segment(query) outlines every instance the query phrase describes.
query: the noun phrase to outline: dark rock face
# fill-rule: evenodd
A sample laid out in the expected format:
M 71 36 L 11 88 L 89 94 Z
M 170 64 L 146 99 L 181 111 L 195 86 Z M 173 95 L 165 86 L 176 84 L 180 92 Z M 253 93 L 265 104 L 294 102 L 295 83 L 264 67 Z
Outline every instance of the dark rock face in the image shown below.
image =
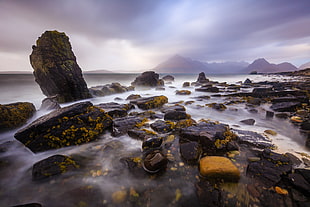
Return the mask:
M 262 135 L 255 132 L 242 130 L 234 129 L 232 129 L 233 132 L 238 135 L 237 138 L 238 143 L 256 147 L 261 149 L 268 148 L 273 148 L 274 146 L 268 138 Z
M 14 103 L 2 105 L 0 103 L 0 115 L 1 113 L 0 120 L 0 130 L 11 129 L 18 127 L 26 123 L 27 120 L 32 117 L 36 110 L 34 105 L 32 103 L 26 102 L 16 102 L 18 103 Z
M 210 87 L 208 86 L 203 86 L 199 88 L 194 89 L 196 90 L 195 91 L 203 92 L 207 92 L 218 93 L 219 92 L 219 88 L 211 86 Z
M 198 143 L 199 142 L 187 142 L 183 143 L 180 143 L 180 153 L 182 157 L 186 162 L 193 163 L 197 163 L 198 160 L 201 154 L 201 149 Z
M 190 118 L 188 114 L 185 113 L 187 112 L 181 111 L 169 110 L 171 111 L 167 111 L 164 116 L 164 120 L 169 120 L 174 121 Z
M 112 136 L 118 136 L 122 135 L 126 133 L 131 129 L 133 128 L 138 124 L 143 122 L 143 118 L 139 117 L 129 116 L 128 117 L 118 118 L 114 119 L 113 122 L 113 127 Z
M 141 109 L 146 110 L 156 108 L 162 107 L 165 103 L 168 103 L 168 98 L 165 96 L 152 96 L 154 97 L 141 98 L 130 101 L 130 103 L 135 104 Z
M 59 103 L 70 102 L 83 99 L 90 98 L 91 96 L 88 90 L 86 83 L 83 78 L 81 69 L 77 63 L 76 58 L 73 52 L 68 38 L 65 33 L 61 33 L 57 31 L 46 31 L 37 41 L 30 56 L 30 61 L 34 71 L 35 80 L 39 85 L 44 95 L 49 96 L 57 96 L 57 100 Z
M 200 83 L 205 83 L 210 81 L 206 78 L 206 77 L 204 72 L 200 72 L 202 73 L 199 73 L 199 75 L 197 79 L 197 82 Z
M 110 102 L 108 103 L 104 103 L 96 105 L 98 107 L 104 110 L 109 115 L 114 118 L 117 118 L 127 116 L 128 111 L 135 108 L 132 104 L 119 104 L 114 102 Z
M 251 80 L 247 78 L 244 82 L 243 84 L 247 84 L 245 85 L 250 84 L 253 82 Z
M 175 78 L 171 75 L 167 75 L 162 78 L 164 81 L 169 81 L 170 82 L 174 81 Z
M 155 138 L 150 138 L 146 140 L 142 143 L 142 149 L 145 150 L 156 149 L 160 147 L 163 141 L 164 140 L 160 137 L 153 137 Z
M 159 79 L 159 74 L 158 74 L 153 71 L 145 71 L 147 72 L 143 72 L 140 76 L 136 77 L 136 78 L 132 84 L 134 86 L 139 86 L 152 87 L 163 86 L 164 84 L 163 80 Z
M 166 121 L 158 120 L 156 121 L 150 125 L 153 130 L 159 133 L 167 133 L 173 130 L 174 126 L 174 123 L 169 121 Z
M 56 97 L 52 97 L 44 98 L 46 99 L 42 100 L 42 103 L 40 107 L 40 110 L 50 110 L 59 109 L 61 108 L 58 102 L 57 101 L 57 97 L 55 96 Z
M 130 87 L 123 86 L 119 83 L 114 83 L 110 84 L 107 84 L 102 86 L 98 86 L 92 87 L 89 89 L 90 93 L 95 96 L 104 96 L 113 94 L 126 92 L 129 91 L 133 91 L 134 89 L 134 87 L 132 86 L 128 86 Z
M 292 170 L 292 165 L 289 158 L 282 154 L 275 153 L 268 149 L 265 149 L 260 156 L 261 160 L 255 162 L 251 162 L 248 166 L 247 171 L 247 175 L 254 178 L 258 179 L 267 186 L 272 186 L 279 182 L 281 180 L 281 176 L 286 174 Z
M 32 179 L 36 181 L 48 178 L 52 176 L 59 175 L 71 170 L 78 168 L 79 168 L 79 165 L 73 160 L 69 157 L 62 155 L 54 155 L 38 162 L 33 165 L 32 174 Z
M 69 146 L 87 143 L 96 139 L 103 131 L 105 129 L 111 126 L 112 120 L 110 116 L 105 113 L 102 109 L 95 107 L 89 102 L 82 102 L 56 110 L 46 115 L 41 117 L 33 122 L 25 128 L 20 130 L 13 136 L 21 142 L 33 152 L 39 152 Z

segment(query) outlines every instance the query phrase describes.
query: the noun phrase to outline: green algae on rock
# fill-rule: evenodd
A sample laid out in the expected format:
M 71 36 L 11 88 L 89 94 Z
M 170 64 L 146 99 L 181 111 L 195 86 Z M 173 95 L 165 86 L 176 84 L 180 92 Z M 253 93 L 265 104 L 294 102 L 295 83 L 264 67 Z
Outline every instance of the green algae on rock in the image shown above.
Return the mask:
M 68 146 L 79 145 L 95 140 L 104 130 L 112 125 L 112 118 L 100 108 L 94 106 L 89 102 L 83 102 L 75 104 L 54 111 L 37 119 L 25 128 L 17 132 L 14 137 L 35 153 L 52 149 L 56 149 Z
M 2 105 L 0 103 L 0 115 L 1 113 L 0 120 L 0 130 L 11 129 L 18 127 L 26 123 L 27 120 L 31 117 L 32 117 L 36 110 L 34 105 L 32 103 L 26 102 L 16 102 L 18 103 L 14 103 Z
M 57 96 L 57 100 L 59 103 L 70 102 L 83 99 L 90 98 L 91 96 L 87 87 L 85 80 L 83 79 L 82 72 L 76 61 L 76 58 L 73 52 L 68 36 L 64 33 L 56 31 L 45 31 L 42 35 L 36 42 L 36 46 L 31 47 L 33 50 L 30 56 L 30 62 L 34 70 L 35 81 L 39 84 L 44 95 L 49 96 Z

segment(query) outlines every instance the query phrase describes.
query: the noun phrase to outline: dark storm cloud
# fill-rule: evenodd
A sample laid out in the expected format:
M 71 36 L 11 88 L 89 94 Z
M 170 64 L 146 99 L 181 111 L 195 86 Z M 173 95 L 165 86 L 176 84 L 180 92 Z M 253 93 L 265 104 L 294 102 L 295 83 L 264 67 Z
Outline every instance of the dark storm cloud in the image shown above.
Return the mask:
M 310 1 L 306 0 L 293 1 L 289 0 L 262 0 L 258 1 L 244 0 L 232 1 L 214 0 L 210 1 L 200 0 L 193 1 L 185 0 L 176 1 L 162 0 L 54 0 L 47 1 L 36 0 L 0 0 L 0 24 L 1 28 L 0 51 L 8 56 L 12 54 L 29 54 L 31 48 L 38 36 L 46 30 L 56 29 L 65 32 L 75 41 L 73 46 L 80 55 L 79 59 L 82 63 L 87 57 L 90 62 L 97 59 L 92 60 L 88 57 L 100 52 L 93 51 L 99 48 L 101 53 L 114 51 L 119 47 L 120 53 L 115 55 L 124 56 L 127 49 L 131 52 L 130 59 L 134 53 L 140 52 L 136 56 L 147 54 L 150 63 L 156 64 L 159 59 L 178 53 L 197 59 L 208 61 L 219 60 L 230 60 L 255 59 L 258 55 L 271 56 L 287 47 L 293 46 L 297 52 L 299 47 L 303 47 L 302 52 L 309 51 L 310 31 L 310 11 Z M 292 57 L 292 59 L 305 58 L 304 53 L 302 57 Z M 289 55 L 283 50 L 283 57 Z M 130 62 L 129 56 L 126 62 Z

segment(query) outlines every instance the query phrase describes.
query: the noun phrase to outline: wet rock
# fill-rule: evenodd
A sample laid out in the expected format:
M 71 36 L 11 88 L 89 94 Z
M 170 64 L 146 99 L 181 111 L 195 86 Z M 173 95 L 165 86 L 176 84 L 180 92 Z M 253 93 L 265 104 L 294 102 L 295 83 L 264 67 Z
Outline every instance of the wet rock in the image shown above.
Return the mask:
M 182 87 L 187 88 L 185 87 L 190 87 L 190 82 L 184 82 Z
M 130 101 L 130 103 L 135 104 L 141 109 L 146 110 L 156 108 L 162 107 L 165 103 L 168 103 L 168 99 L 167 97 L 162 95 L 163 96 L 156 96 L 144 98 L 141 98 Z
M 200 159 L 199 164 L 199 170 L 201 175 L 210 179 L 220 180 L 236 182 L 240 179 L 240 172 L 237 167 L 233 164 L 231 160 L 225 157 L 213 156 L 207 156 Z
M 255 121 L 254 119 L 247 119 L 239 121 L 247 125 L 254 125 Z
M 177 90 L 176 93 L 176 95 L 190 95 L 191 93 L 191 91 L 187 90 Z
M 16 102 L 18 103 L 4 104 L 5 105 L 0 104 L 0 115 L 1 113 L 0 120 L 0 131 L 5 130 L 16 128 L 26 123 L 28 119 L 32 117 L 36 110 L 34 105 L 32 103 L 26 102 Z
M 158 120 L 156 121 L 150 125 L 153 130 L 159 133 L 167 133 L 173 130 L 175 125 L 173 122 L 169 121 L 166 121 Z
M 149 110 L 147 111 L 140 112 L 134 111 L 136 112 L 131 112 L 130 111 L 129 116 L 136 116 L 149 119 L 161 119 L 163 118 L 163 114 L 157 114 L 156 112 Z
M 200 202 L 201 206 L 216 207 L 224 206 L 224 204 L 222 198 L 222 191 L 217 188 L 216 188 L 207 181 L 205 180 L 201 180 L 195 185 L 198 198 Z
M 177 121 L 175 125 L 175 128 L 180 130 L 181 129 L 186 128 L 192 126 L 196 124 L 196 121 L 192 119 L 183 119 L 178 121 Z
M 294 155 L 290 153 L 285 153 L 285 156 L 287 156 L 294 167 L 298 166 L 302 164 L 302 162 L 299 158 Z
M 137 124 L 141 124 L 144 120 L 143 118 L 139 117 L 131 116 L 127 116 L 129 117 L 118 118 L 114 119 L 113 122 L 112 132 L 112 136 L 119 136 L 125 134 L 131 129 L 137 126 Z
M 133 138 L 136 139 L 144 141 L 145 140 L 149 138 L 157 136 L 155 135 L 157 134 L 153 131 L 152 131 L 145 129 L 132 129 L 128 130 L 128 135 Z
M 265 186 L 269 186 L 269 187 L 274 185 L 280 181 L 282 177 L 281 176 L 289 173 L 292 169 L 292 165 L 289 159 L 289 158 L 282 154 L 275 153 L 268 149 L 265 149 L 261 154 L 260 156 L 261 160 L 256 162 L 253 162 L 249 163 L 247 170 L 247 176 L 260 180 L 263 185 Z
M 275 103 L 270 106 L 270 110 L 271 109 L 277 112 L 291 112 L 295 111 L 297 107 L 301 106 L 301 103 L 299 102 L 282 102 L 278 103 Z
M 254 94 L 256 95 L 254 96 L 261 95 L 262 95 L 272 91 L 272 88 L 254 88 L 252 92 Z
M 133 94 L 129 95 L 126 99 L 127 100 L 132 100 L 141 98 L 141 95 L 137 94 Z
M 309 131 L 310 129 L 310 121 L 308 121 L 310 120 L 306 121 L 302 123 L 301 122 L 300 129 L 303 130 Z
M 196 87 L 195 91 L 203 92 L 207 92 L 218 93 L 219 92 L 219 88 L 211 86 L 210 87 L 206 86 L 201 86 L 203 87 L 197 88 Z
M 180 153 L 182 157 L 186 162 L 193 163 L 197 163 L 197 162 L 200 157 L 202 151 L 198 143 L 199 142 L 187 142 L 183 143 L 180 143 Z
M 96 107 L 98 107 L 102 109 L 109 115 L 114 118 L 122 117 L 127 116 L 129 110 L 136 108 L 131 104 L 119 104 L 114 102 L 110 102 L 108 103 L 104 103 L 96 105 Z
M 42 207 L 42 205 L 38 203 L 27 203 L 29 204 L 24 204 L 12 206 L 13 207 Z
M 163 87 L 156 87 L 155 90 L 158 91 L 165 91 L 165 88 Z
M 76 61 L 76 58 L 73 52 L 68 38 L 65 33 L 61 33 L 57 31 L 46 31 L 36 42 L 37 45 L 32 47 L 33 50 L 30 56 L 30 61 L 34 71 L 35 80 L 39 85 L 44 95 L 48 96 L 57 96 L 57 100 L 59 103 L 70 102 L 78 100 L 90 98 L 91 96 L 87 87 L 85 80 L 83 79 L 82 72 Z
M 182 111 L 169 110 L 171 111 L 167 111 L 164 116 L 164 120 L 176 121 L 179 120 L 190 118 L 188 114 L 186 112 Z
M 134 87 L 132 86 L 128 86 L 130 87 L 123 86 L 119 83 L 111 83 L 113 84 L 108 84 L 101 86 L 96 86 L 89 88 L 90 93 L 95 96 L 105 96 L 113 94 L 122 93 L 129 91 L 133 91 L 134 89 Z
M 61 108 L 58 102 L 57 101 L 57 97 L 55 96 L 53 97 L 48 97 L 42 100 L 41 107 L 40 105 L 40 110 L 52 110 L 59 109 Z
M 294 187 L 302 192 L 306 195 L 310 196 L 310 184 L 301 174 L 293 173 L 291 174 L 289 174 L 288 177 L 289 180 Z
M 258 112 L 258 110 L 253 108 L 248 110 L 250 113 L 257 114 Z
M 161 144 L 162 146 L 163 140 L 161 137 L 153 137 L 155 138 L 150 138 L 145 140 L 142 144 L 142 148 L 144 151 L 152 149 L 156 149 L 160 148 Z
M 185 107 L 181 105 L 177 104 L 176 105 L 168 106 L 163 106 L 161 110 L 164 114 L 165 113 L 169 111 L 186 111 Z
M 197 101 L 201 101 L 210 99 L 212 97 L 208 96 L 197 96 L 199 97 L 194 97 Z
M 143 161 L 143 167 L 146 172 L 151 173 L 156 173 L 162 170 L 165 170 L 167 166 L 168 160 L 161 152 L 157 151 L 153 151 L 146 155 L 146 156 Z
M 288 102 L 294 102 L 309 103 L 309 100 L 307 96 L 296 96 L 298 97 L 292 96 L 287 96 L 283 97 L 275 97 L 272 99 L 272 103 Z
M 209 153 L 214 153 L 221 150 L 224 150 L 228 142 L 235 138 L 234 137 L 232 133 L 231 135 L 229 131 L 228 125 L 222 124 L 216 124 L 211 122 L 207 123 L 205 122 L 201 122 L 196 125 L 181 129 L 180 134 L 180 142 L 184 142 L 193 141 L 198 142 L 201 146 L 204 152 Z
M 170 82 L 174 81 L 175 78 L 171 75 L 167 75 L 162 78 L 164 81 L 169 81 Z
M 209 82 L 209 79 L 207 79 L 204 72 L 200 72 L 202 73 L 199 73 L 197 80 L 198 83 L 204 83 Z
M 252 83 L 252 81 L 251 80 L 247 78 L 244 82 L 243 84 L 247 85 Z
M 147 71 L 145 72 L 144 72 L 134 80 L 134 82 L 130 83 L 134 86 L 151 87 L 163 86 L 164 84 L 163 80 L 159 79 L 159 75 L 156 73 L 152 71 Z
M 268 119 L 272 119 L 274 116 L 274 112 L 270 111 L 266 111 L 266 118 Z
M 32 179 L 36 181 L 48 178 L 52 176 L 59 175 L 65 173 L 74 169 L 79 168 L 79 165 L 73 160 L 69 157 L 62 155 L 54 155 L 50 157 L 49 157 L 34 164 L 32 170 Z
M 246 131 L 242 130 L 232 129 L 232 133 L 233 132 L 237 134 L 237 142 L 241 144 L 247 144 L 245 145 L 256 147 L 261 149 L 268 148 L 273 148 L 274 146 L 268 138 L 262 135 L 255 132 L 250 131 Z
M 224 104 L 218 103 L 210 103 L 212 104 L 207 104 L 205 105 L 219 111 L 223 111 L 227 109 L 227 108 Z
M 258 98 L 249 98 L 247 101 L 248 103 L 253 105 L 258 106 L 262 103 L 262 99 Z
M 297 173 L 303 176 L 304 179 L 309 183 L 310 183 L 310 170 L 308 169 L 295 169 L 295 173 Z
M 289 113 L 276 113 L 275 116 L 280 119 L 287 119 L 289 117 Z
M 264 133 L 274 136 L 278 135 L 276 134 L 278 133 L 272 130 L 265 130 Z
M 94 140 L 106 129 L 112 125 L 112 118 L 101 109 L 97 107 L 93 106 L 91 102 L 81 102 L 53 111 L 50 113 L 39 118 L 26 127 L 18 131 L 14 136 L 18 140 L 21 142 L 33 152 L 40 152 L 52 149 L 56 149 L 74 145 L 80 145 Z

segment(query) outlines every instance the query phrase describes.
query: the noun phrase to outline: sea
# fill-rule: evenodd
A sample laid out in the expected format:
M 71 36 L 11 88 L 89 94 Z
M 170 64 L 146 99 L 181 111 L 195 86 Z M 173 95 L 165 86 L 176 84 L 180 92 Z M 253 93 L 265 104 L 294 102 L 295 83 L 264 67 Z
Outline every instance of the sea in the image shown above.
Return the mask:
M 110 195 L 115 192 L 133 188 L 138 185 L 143 185 L 140 179 L 128 179 L 128 175 L 122 174 L 118 163 L 120 158 L 134 152 L 141 151 L 141 141 L 133 139 L 126 135 L 116 138 L 107 133 L 103 134 L 97 141 L 79 146 L 69 147 L 35 154 L 13 138 L 16 132 L 41 116 L 51 111 L 39 110 L 42 101 L 45 97 L 42 93 L 32 74 L 0 74 L 0 104 L 5 104 L 17 102 L 32 102 L 38 110 L 26 125 L 16 129 L 0 133 L 0 145 L 7 145 L 9 150 L 0 153 L 0 206 L 11 206 L 26 203 L 36 202 L 50 206 L 71 206 L 70 200 L 66 202 L 60 199 L 67 197 L 75 190 L 82 186 L 89 186 L 89 189 L 97 189 L 105 195 Z M 228 100 L 222 97 L 212 97 L 208 100 L 198 101 L 194 97 L 213 94 L 204 92 L 197 92 L 194 87 L 185 88 L 191 91 L 191 95 L 176 95 L 176 90 L 182 90 L 183 82 L 193 82 L 197 80 L 198 74 L 169 74 L 175 76 L 175 81 L 165 85 L 165 91 L 149 88 L 145 88 L 118 94 L 101 97 L 96 97 L 81 101 L 91 101 L 94 105 L 107 102 L 128 103 L 125 98 L 132 94 L 139 94 L 144 97 L 159 95 L 164 95 L 168 97 L 169 103 L 184 101 L 195 101 L 192 105 L 186 105 L 186 111 L 197 121 L 203 119 L 227 124 L 231 127 L 242 130 L 249 130 L 262 134 L 268 129 L 278 132 L 276 136 L 266 135 L 277 148 L 276 151 L 281 153 L 290 152 L 297 156 L 301 153 L 310 153 L 309 149 L 305 148 L 305 137 L 300 133 L 299 129 L 288 120 L 279 119 L 275 118 L 271 120 L 265 118 L 265 112 L 271 105 L 267 103 L 257 107 L 259 113 L 252 113 L 242 104 L 229 105 L 225 111 L 217 111 L 204 105 L 208 103 L 223 103 Z M 41 183 L 33 182 L 31 178 L 31 172 L 33 164 L 54 154 L 72 155 L 81 154 L 92 161 L 86 169 L 80 169 L 78 178 L 66 177 L 57 178 Z M 207 78 L 213 81 L 224 82 L 231 84 L 239 84 L 249 78 L 252 82 L 269 81 L 295 81 L 295 78 L 276 75 L 259 75 L 236 74 L 232 75 L 207 75 Z M 84 79 L 89 87 L 117 82 L 125 86 L 129 86 L 139 74 L 130 73 L 126 74 L 122 73 L 114 74 L 84 74 Z M 106 144 L 116 140 L 124 146 L 108 156 L 99 150 Z M 252 126 L 244 125 L 239 122 L 252 117 L 257 122 Z M 182 193 L 194 193 L 191 187 L 182 186 Z M 108 206 L 109 198 L 103 196 L 102 203 Z M 252 89 L 243 88 L 240 92 L 247 92 Z M 164 206 L 166 200 L 162 200 L 159 206 Z M 60 104 L 63 107 L 74 103 Z M 89 206 L 84 203 L 75 206 Z M 167 74 L 160 74 L 161 78 Z M 139 108 L 134 111 L 141 111 Z M 163 183 L 155 183 L 159 185 Z

